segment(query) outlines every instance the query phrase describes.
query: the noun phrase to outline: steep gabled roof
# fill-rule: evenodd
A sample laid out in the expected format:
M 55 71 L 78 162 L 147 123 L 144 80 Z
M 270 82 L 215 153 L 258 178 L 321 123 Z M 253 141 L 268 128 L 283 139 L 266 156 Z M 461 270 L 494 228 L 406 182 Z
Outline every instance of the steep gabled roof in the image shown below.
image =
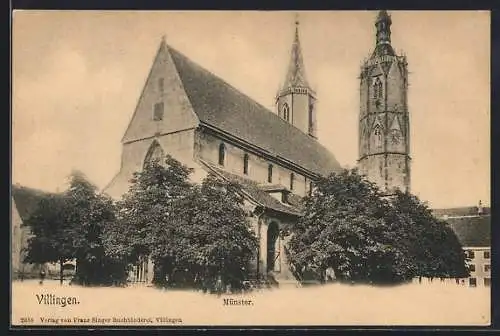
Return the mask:
M 463 247 L 487 247 L 491 246 L 491 216 L 476 216 L 474 217 L 460 217 L 450 218 L 446 221 L 454 231 Z
M 18 185 L 12 185 L 12 199 L 15 203 L 15 205 L 22 220 L 24 222 L 28 219 L 31 214 L 35 211 L 38 206 L 39 202 L 50 193 L 43 191 L 39 190 Z
M 316 174 L 326 175 L 334 171 L 339 171 L 341 167 L 332 153 L 323 146 L 319 142 L 282 119 L 220 78 L 192 61 L 178 51 L 169 46 L 168 48 L 191 104 L 201 123 L 209 125 L 249 143 L 257 146 L 275 156 L 292 162 Z

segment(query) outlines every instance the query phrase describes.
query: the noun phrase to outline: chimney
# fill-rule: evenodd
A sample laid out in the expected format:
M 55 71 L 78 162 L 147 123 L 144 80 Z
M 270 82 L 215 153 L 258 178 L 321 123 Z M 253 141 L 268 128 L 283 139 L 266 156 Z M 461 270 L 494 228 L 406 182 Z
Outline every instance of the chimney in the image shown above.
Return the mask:
M 479 200 L 477 210 L 478 215 L 482 215 L 483 213 L 483 209 L 481 200 Z

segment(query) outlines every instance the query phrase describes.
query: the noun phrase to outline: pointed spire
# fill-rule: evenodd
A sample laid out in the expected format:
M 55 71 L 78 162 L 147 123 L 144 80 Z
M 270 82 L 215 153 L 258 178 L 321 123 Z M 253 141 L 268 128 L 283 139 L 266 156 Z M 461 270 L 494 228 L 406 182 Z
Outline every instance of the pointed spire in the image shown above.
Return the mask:
M 299 33 L 299 21 L 296 15 L 295 22 L 295 34 L 294 39 L 291 50 L 291 57 L 285 81 L 282 89 L 286 89 L 290 87 L 297 87 L 310 88 L 306 76 L 304 63 L 300 44 Z
M 391 21 L 390 15 L 388 14 L 387 10 L 380 10 L 377 17 L 377 22 L 382 21 Z
M 390 44 L 391 40 L 391 31 L 390 27 L 392 23 L 391 17 L 390 16 L 386 10 L 382 10 L 378 13 L 375 25 L 377 29 L 376 40 L 377 44 L 386 43 Z
M 386 55 L 395 56 L 395 52 L 391 45 L 391 30 L 392 20 L 390 14 L 385 10 L 379 11 L 375 22 L 376 32 L 376 46 L 374 52 L 372 56 L 382 56 Z

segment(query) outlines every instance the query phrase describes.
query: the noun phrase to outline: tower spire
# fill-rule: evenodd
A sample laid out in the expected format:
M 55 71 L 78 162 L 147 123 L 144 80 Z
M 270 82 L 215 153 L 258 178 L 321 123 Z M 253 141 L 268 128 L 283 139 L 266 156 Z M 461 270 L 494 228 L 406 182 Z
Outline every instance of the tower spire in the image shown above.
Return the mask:
M 317 139 L 316 130 L 316 94 L 309 85 L 306 74 L 299 36 L 299 21 L 297 13 L 294 20 L 295 26 L 295 32 L 291 50 L 291 54 L 285 79 L 283 85 L 277 94 L 275 102 L 278 116 L 296 127 L 304 133 L 316 139 Z
M 297 13 L 295 19 L 295 32 L 294 39 L 291 50 L 291 57 L 287 72 L 286 78 L 283 87 L 283 89 L 294 87 L 298 87 L 309 88 L 309 85 L 306 76 L 304 63 L 300 44 L 299 33 L 299 21 Z
M 392 19 L 387 10 L 379 10 L 375 23 L 376 31 L 376 45 L 373 56 L 381 56 L 386 55 L 395 56 L 395 53 L 391 45 L 391 29 Z
M 391 40 L 391 31 L 390 27 L 392 23 L 391 17 L 390 16 L 386 10 L 381 10 L 378 14 L 375 25 L 377 29 L 376 37 L 376 41 L 377 45 L 380 44 L 386 43 L 390 44 Z

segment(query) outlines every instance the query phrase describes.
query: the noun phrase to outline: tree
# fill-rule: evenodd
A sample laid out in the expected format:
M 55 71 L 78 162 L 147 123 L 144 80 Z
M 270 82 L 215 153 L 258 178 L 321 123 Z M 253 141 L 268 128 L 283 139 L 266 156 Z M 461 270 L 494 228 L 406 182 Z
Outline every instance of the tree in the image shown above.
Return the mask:
M 62 285 L 63 279 L 63 264 L 67 261 L 73 259 L 74 253 L 71 234 L 70 236 L 71 228 L 70 223 L 67 219 L 68 206 L 65 199 L 62 195 L 54 194 L 47 194 L 41 199 L 38 206 L 34 212 L 25 223 L 31 230 L 32 236 L 28 241 L 27 253 L 24 262 L 36 263 L 57 262 L 60 266 L 60 282 Z
M 326 268 L 333 268 L 338 278 L 342 280 L 379 283 L 403 281 L 411 277 L 412 265 L 405 255 L 404 249 L 397 243 L 398 237 L 391 228 L 398 225 L 386 221 L 385 214 L 389 206 L 376 186 L 365 180 L 354 170 L 345 170 L 338 174 L 333 174 L 319 180 L 312 195 L 305 198 L 305 214 L 293 229 L 288 249 L 289 259 L 301 279 L 308 274 L 314 279 L 322 282 Z
M 333 268 L 339 279 L 363 282 L 382 283 L 395 283 L 408 280 L 416 276 L 437 277 L 458 277 L 467 276 L 464 256 L 459 241 L 451 228 L 435 218 L 429 208 L 416 197 L 408 193 L 397 192 L 394 197 L 386 198 L 375 185 L 358 174 L 356 170 L 345 170 L 337 174 L 333 174 L 318 181 L 316 189 L 311 196 L 305 199 L 305 214 L 293 231 L 288 250 L 290 260 L 300 277 L 309 272 L 318 280 L 322 280 L 324 271 L 329 267 Z
M 250 264 L 258 247 L 258 241 L 247 219 L 243 206 L 243 199 L 240 195 L 241 188 L 238 184 L 220 179 L 210 173 L 200 186 L 193 187 L 190 194 L 185 198 L 174 203 L 173 212 L 180 224 L 174 236 L 176 247 L 173 254 L 176 264 L 186 269 L 197 285 L 208 287 L 220 276 L 223 283 L 230 284 L 232 288 L 241 288 L 243 280 L 248 278 L 250 270 Z
M 406 232 L 408 236 L 407 240 L 416 242 L 411 245 L 410 252 L 415 260 L 418 276 L 434 278 L 434 277 L 447 278 L 453 277 L 457 278 L 464 277 L 468 277 L 469 273 L 466 266 L 466 258 L 461 245 L 456 235 L 450 226 L 444 221 L 440 220 L 433 216 L 432 212 L 425 203 L 421 201 L 415 196 L 408 193 L 397 191 L 396 195 L 392 199 L 392 209 L 400 215 L 411 217 L 412 222 L 407 228 Z
M 152 161 L 145 165 L 143 171 L 135 173 L 129 190 L 118 204 L 118 222 L 114 229 L 108 231 L 107 240 L 111 254 L 127 254 L 130 262 L 139 262 L 144 255 L 150 257 L 154 264 L 153 282 L 158 285 L 167 286 L 199 286 L 203 283 L 213 282 L 218 275 L 223 275 L 226 281 L 236 287 L 248 276 L 249 269 L 248 265 L 257 248 L 257 240 L 247 221 L 242 205 L 243 200 L 239 195 L 239 187 L 232 183 L 222 181 L 211 175 L 200 185 L 193 185 L 188 180 L 192 170 L 170 156 L 166 156 L 164 164 L 158 161 Z
M 130 263 L 137 263 L 142 258 L 151 256 L 155 265 L 154 282 L 160 284 L 165 279 L 168 251 L 172 250 L 174 242 L 172 237 L 176 229 L 176 223 L 172 216 L 172 202 L 189 194 L 191 184 L 187 181 L 192 170 L 167 154 L 164 162 L 154 160 L 145 165 L 141 172 L 136 172 L 131 180 L 131 185 L 128 191 L 117 205 L 117 225 L 106 232 L 106 238 L 109 254 L 114 256 L 126 255 Z
M 69 189 L 63 193 L 68 207 L 67 215 L 74 252 L 77 262 L 76 273 L 73 281 L 84 285 L 113 284 L 123 282 L 126 275 L 126 266 L 123 260 L 107 256 L 104 241 L 106 227 L 111 227 L 115 219 L 115 209 L 112 200 L 108 197 L 97 192 L 97 188 L 87 180 L 81 172 L 75 171 L 70 176 Z

